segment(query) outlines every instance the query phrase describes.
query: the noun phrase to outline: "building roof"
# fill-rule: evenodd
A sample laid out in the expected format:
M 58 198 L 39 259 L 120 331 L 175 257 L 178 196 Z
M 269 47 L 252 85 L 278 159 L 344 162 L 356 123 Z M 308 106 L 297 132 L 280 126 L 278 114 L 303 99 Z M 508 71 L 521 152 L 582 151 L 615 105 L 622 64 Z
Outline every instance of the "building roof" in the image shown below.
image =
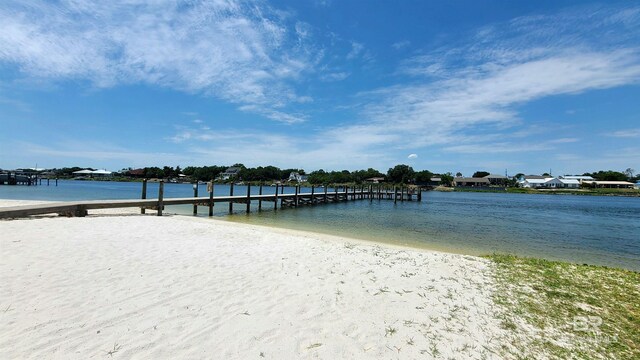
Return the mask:
M 625 181 L 586 181 L 586 183 L 589 183 L 599 185 L 634 185 L 633 183 Z
M 109 175 L 113 173 L 110 171 L 105 170 L 107 169 L 104 169 L 100 170 L 92 171 L 91 174 L 102 175 Z
M 455 182 L 474 182 L 487 183 L 490 181 L 486 178 L 475 178 L 473 177 L 469 178 L 463 177 L 459 177 L 454 179 Z
M 524 175 L 524 179 L 526 180 L 535 179 L 544 179 L 551 178 L 547 176 L 531 175 Z
M 92 174 L 93 172 L 94 171 L 87 169 L 83 169 L 85 170 L 81 170 L 73 172 L 73 174 L 81 175 L 86 174 Z
M 495 179 L 507 179 L 507 176 L 495 174 L 490 174 L 483 177 L 488 179 L 490 178 Z
M 563 183 L 564 184 L 574 184 L 579 185 L 580 183 L 577 179 L 573 179 L 559 178 L 559 181 Z
M 560 177 L 562 179 L 566 179 L 583 180 L 594 180 L 594 178 L 590 176 L 577 176 L 569 175 L 565 175 Z
M 524 181 L 531 184 L 542 184 L 555 180 L 555 178 L 547 177 L 540 178 L 536 177 L 537 178 L 526 178 Z

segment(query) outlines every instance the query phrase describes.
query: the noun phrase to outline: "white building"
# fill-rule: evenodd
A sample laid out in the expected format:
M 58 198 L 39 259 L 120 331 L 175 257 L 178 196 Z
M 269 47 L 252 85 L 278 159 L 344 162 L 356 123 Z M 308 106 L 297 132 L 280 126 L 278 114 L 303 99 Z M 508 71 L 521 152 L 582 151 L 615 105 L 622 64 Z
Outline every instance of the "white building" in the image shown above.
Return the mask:
M 297 172 L 291 172 L 289 177 L 289 181 L 306 182 L 308 178 L 308 176 L 306 175 L 302 175 Z
M 567 188 L 576 189 L 580 187 L 579 181 L 574 179 L 561 179 L 552 177 L 532 176 L 526 176 L 521 180 L 519 181 L 520 187 L 526 188 L 547 189 L 552 189 Z

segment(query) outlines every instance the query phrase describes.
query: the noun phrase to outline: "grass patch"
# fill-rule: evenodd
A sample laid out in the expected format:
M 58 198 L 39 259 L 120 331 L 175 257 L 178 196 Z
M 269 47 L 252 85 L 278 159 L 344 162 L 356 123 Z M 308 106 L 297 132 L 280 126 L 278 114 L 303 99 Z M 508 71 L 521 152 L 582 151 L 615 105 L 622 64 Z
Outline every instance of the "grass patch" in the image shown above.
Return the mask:
M 510 255 L 492 255 L 487 257 L 496 264 L 497 287 L 493 299 L 503 310 L 500 315 L 503 327 L 514 335 L 510 339 L 512 347 L 506 351 L 519 358 L 534 358 L 545 357 L 559 359 L 640 359 L 640 273 L 627 270 L 518 257 Z M 534 334 L 531 336 L 517 336 L 521 333 Z

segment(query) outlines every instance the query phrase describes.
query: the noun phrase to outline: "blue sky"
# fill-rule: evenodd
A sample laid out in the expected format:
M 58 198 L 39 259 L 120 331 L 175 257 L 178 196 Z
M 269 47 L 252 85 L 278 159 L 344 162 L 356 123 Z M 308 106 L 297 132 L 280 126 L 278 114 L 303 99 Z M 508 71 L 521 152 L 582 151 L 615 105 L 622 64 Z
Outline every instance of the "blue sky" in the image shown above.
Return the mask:
M 640 171 L 640 4 L 634 1 L 349 1 L 345 0 L 273 1 L 126 1 L 92 2 L 77 0 L 40 1 L 4 0 L 0 4 L 0 168 L 81 166 L 117 170 L 126 167 L 242 164 L 331 170 L 375 168 L 383 171 L 399 163 L 436 172 L 460 172 L 470 176 L 476 169 L 502 173 L 579 173 L 604 169 L 623 170 L 630 167 Z

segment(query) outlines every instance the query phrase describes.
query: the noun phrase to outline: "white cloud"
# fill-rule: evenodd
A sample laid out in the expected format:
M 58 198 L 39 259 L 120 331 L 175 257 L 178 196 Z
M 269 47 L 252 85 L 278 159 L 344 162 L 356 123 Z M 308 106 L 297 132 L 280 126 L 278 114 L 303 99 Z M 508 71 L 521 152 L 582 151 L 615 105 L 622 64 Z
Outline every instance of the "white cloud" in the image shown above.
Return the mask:
M 404 41 L 399 41 L 395 43 L 392 44 L 392 47 L 397 50 L 407 47 L 411 44 L 411 42 L 407 40 L 402 40 Z
M 640 128 L 632 128 L 634 129 L 630 129 L 620 130 L 606 134 L 604 134 L 611 137 L 626 138 L 633 138 L 640 137 Z
M 465 45 L 439 49 L 409 59 L 401 63 L 397 74 L 403 78 L 398 84 L 358 94 L 359 100 L 367 104 L 362 107 L 362 117 L 368 121 L 356 127 L 375 141 L 377 134 L 383 133 L 401 138 L 407 147 L 415 148 L 437 145 L 446 145 L 448 150 L 463 153 L 472 153 L 487 145 L 495 152 L 512 152 L 507 140 L 519 136 L 525 123 L 518 113 L 518 106 L 543 98 L 560 95 L 572 95 L 590 91 L 640 83 L 640 41 L 628 37 L 628 28 L 640 28 L 640 17 L 624 16 L 625 24 L 613 20 L 620 9 L 595 13 L 588 9 L 577 15 L 562 13 L 556 16 L 523 18 L 483 29 Z M 542 150 L 551 150 L 560 144 L 578 141 L 572 137 L 531 145 Z M 592 37 L 593 29 L 603 30 L 603 36 Z M 373 148 L 381 143 L 370 143 Z M 503 141 L 494 144 L 501 136 Z
M 79 79 L 89 81 L 100 88 L 132 83 L 144 83 L 163 86 L 183 91 L 207 94 L 240 105 L 249 105 L 255 112 L 270 114 L 269 118 L 290 123 L 293 116 L 298 122 L 304 118 L 287 114 L 284 107 L 305 98 L 297 93 L 292 85 L 303 73 L 312 67 L 308 48 L 298 51 L 289 42 L 302 41 L 309 35 L 309 26 L 299 22 L 290 26 L 280 15 L 260 2 L 221 1 L 177 2 L 102 2 L 98 3 L 68 0 L 53 2 L 36 1 L 28 3 L 9 0 L 0 5 L 0 63 L 16 64 L 23 75 L 35 78 L 57 80 Z
M 418 155 L 414 153 L 407 156 L 409 157 L 406 158 L 410 159 L 414 159 L 418 158 Z
M 353 42 L 351 43 L 352 47 L 351 50 L 347 55 L 347 59 L 350 60 L 355 58 L 359 56 L 364 50 L 365 49 L 363 44 L 357 42 Z

